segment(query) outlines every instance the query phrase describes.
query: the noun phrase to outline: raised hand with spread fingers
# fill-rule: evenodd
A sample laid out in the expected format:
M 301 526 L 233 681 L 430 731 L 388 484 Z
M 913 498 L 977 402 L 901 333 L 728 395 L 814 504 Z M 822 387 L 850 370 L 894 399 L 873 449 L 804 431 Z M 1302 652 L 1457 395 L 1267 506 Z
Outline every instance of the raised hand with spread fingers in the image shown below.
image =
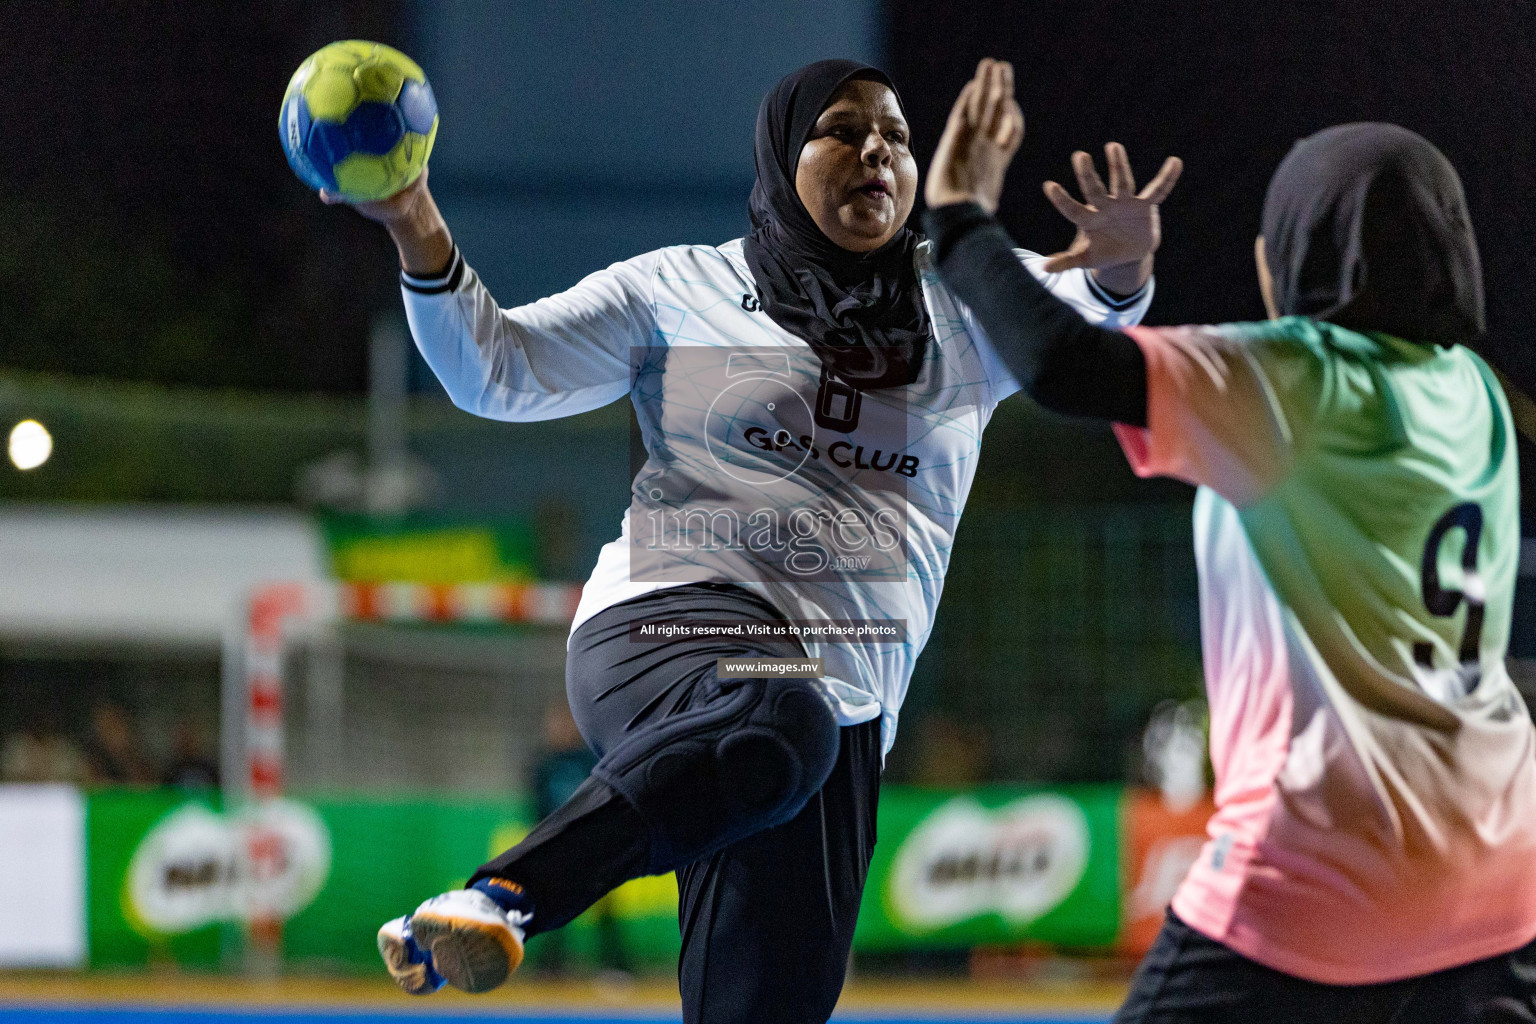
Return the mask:
M 1051 256 L 1044 268 L 1050 272 L 1089 267 L 1100 284 L 1113 293 L 1128 294 L 1138 291 L 1151 275 L 1152 255 L 1160 243 L 1159 204 L 1169 195 L 1182 170 L 1182 160 L 1170 156 L 1152 181 L 1138 193 L 1124 146 L 1111 142 L 1105 147 L 1110 180 L 1107 187 L 1096 171 L 1090 154 L 1078 150 L 1071 159 L 1085 202 L 1076 201 L 1055 181 L 1045 183 L 1045 194 L 1059 212 L 1077 227 L 1077 235 L 1067 249 Z M 1006 171 L 1024 136 L 1024 116 L 1014 96 L 1013 68 L 1008 62 L 982 59 L 975 75 L 956 100 L 929 171 L 925 195 L 929 208 L 973 201 L 989 214 L 996 213 Z
M 1104 146 L 1110 181 L 1107 188 L 1088 153 L 1080 150 L 1072 154 L 1072 165 L 1085 202 L 1078 202 L 1058 183 L 1048 180 L 1043 187 L 1047 198 L 1057 210 L 1077 227 L 1077 234 L 1067 249 L 1052 255 L 1046 265 L 1048 271 L 1057 272 L 1077 267 L 1092 267 L 1100 283 L 1111 290 L 1124 293 L 1139 289 L 1151 272 L 1151 258 L 1161 241 L 1159 205 L 1174 188 L 1182 170 L 1182 160 L 1169 156 L 1155 177 L 1138 194 L 1127 152 L 1120 143 L 1111 142 Z
M 931 164 L 924 196 L 929 208 L 974 201 L 990 214 L 997 212 L 1006 171 L 1024 136 L 1024 117 L 1015 97 L 1012 64 L 987 58 L 980 62 L 975 76 L 963 88 L 952 109 Z

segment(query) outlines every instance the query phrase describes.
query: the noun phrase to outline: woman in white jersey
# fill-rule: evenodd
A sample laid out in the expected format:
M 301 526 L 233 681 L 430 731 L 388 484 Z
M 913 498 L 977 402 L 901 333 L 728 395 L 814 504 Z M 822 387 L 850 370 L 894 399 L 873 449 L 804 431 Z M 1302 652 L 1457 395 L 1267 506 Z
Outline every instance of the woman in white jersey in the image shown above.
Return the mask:
M 424 994 L 447 982 L 470 992 L 495 988 L 520 961 L 525 937 L 561 926 L 627 878 L 676 870 L 679 874 L 684 1020 L 697 1023 L 826 1021 L 840 992 L 873 840 L 880 768 L 917 655 L 927 638 L 984 428 L 996 404 L 1017 388 L 969 316 L 936 279 L 922 238 L 906 226 L 918 180 L 901 106 L 886 74 L 853 61 L 819 61 L 787 77 L 766 96 L 757 122 L 751 235 L 719 246 L 681 246 L 648 253 L 593 274 L 567 292 L 515 309 L 500 309 L 455 248 L 424 184 L 362 211 L 387 225 L 401 252 L 405 303 L 416 344 L 459 406 L 492 419 L 533 420 L 578 413 L 629 396 L 648 452 L 619 539 L 604 548 L 576 615 L 566 671 L 573 714 L 600 761 L 589 781 L 525 840 L 478 871 L 467 889 L 437 897 L 380 930 L 380 951 L 403 989 Z M 1126 197 L 1117 230 L 1100 241 L 1097 269 L 1051 273 L 1043 257 L 1019 254 L 1048 287 L 1097 324 L 1135 324 L 1150 299 L 1151 254 L 1157 243 L 1155 202 Z M 726 657 L 749 663 L 742 675 L 719 667 Z
M 1397 126 L 1372 122 L 1334 126 L 1298 142 L 1270 181 L 1256 253 L 1269 322 L 1115 331 L 1090 324 L 1019 270 L 1005 232 L 992 218 L 1014 141 L 1011 69 L 987 60 L 955 106 L 929 176 L 927 224 L 942 277 L 969 306 L 1022 386 L 1056 411 L 1111 420 L 1135 472 L 1197 483 L 1194 524 L 1217 808 L 1205 847 L 1191 868 L 1117 1018 L 1119 1024 L 1246 1024 L 1257 1021 L 1369 1024 L 1487 1024 L 1536 1020 L 1536 728 L 1505 667 L 1520 544 L 1514 425 L 1495 375 L 1468 347 L 1484 330 L 1478 253 L 1460 182 L 1450 163 L 1424 138 Z M 1111 174 L 1113 191 L 1130 192 L 1129 175 Z M 1111 196 L 1086 188 L 1095 208 Z

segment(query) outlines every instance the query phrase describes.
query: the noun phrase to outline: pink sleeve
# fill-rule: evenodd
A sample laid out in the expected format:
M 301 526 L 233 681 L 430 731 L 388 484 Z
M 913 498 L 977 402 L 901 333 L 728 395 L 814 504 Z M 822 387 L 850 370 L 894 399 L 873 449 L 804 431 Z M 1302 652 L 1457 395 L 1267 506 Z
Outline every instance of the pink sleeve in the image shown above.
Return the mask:
M 1278 405 L 1255 357 L 1241 341 L 1208 327 L 1146 328 L 1126 328 L 1145 355 L 1147 374 L 1147 428 L 1115 424 L 1115 432 L 1134 472 L 1140 477 L 1167 476 L 1209 487 L 1238 506 L 1252 504 L 1283 476 L 1289 459 L 1289 435 Z

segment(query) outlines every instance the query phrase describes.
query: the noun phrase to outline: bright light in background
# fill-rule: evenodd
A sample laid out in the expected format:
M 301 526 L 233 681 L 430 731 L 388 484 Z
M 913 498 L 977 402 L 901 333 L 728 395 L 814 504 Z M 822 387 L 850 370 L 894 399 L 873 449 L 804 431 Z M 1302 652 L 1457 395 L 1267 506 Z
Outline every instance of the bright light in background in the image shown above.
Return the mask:
M 47 429 L 38 421 L 29 419 L 19 422 L 10 432 L 8 446 L 9 458 L 18 469 L 29 470 L 42 465 L 50 457 L 53 447 L 53 440 Z

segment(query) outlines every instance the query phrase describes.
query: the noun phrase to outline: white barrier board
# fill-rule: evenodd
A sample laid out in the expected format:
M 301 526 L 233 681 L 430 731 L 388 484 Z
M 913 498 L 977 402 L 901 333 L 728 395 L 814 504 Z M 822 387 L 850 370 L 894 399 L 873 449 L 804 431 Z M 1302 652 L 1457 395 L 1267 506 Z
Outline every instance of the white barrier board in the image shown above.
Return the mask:
M 87 957 L 85 893 L 85 799 L 74 787 L 58 785 L 0 785 L 0 967 L 83 967 Z

